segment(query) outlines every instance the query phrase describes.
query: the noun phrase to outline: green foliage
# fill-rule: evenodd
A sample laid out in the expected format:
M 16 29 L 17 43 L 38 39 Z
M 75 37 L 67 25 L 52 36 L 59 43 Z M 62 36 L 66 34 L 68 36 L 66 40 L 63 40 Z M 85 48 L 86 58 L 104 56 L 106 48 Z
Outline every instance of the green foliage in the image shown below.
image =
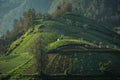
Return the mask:
M 21 26 L 24 26 L 24 31 L 26 31 L 30 28 L 28 27 L 32 27 L 33 23 L 34 18 L 35 20 L 36 14 L 36 13 L 34 9 L 29 9 L 28 11 L 24 12 L 23 16 L 24 16 L 23 22 L 24 21 L 23 23 L 25 23 Z
M 114 31 L 119 34 L 120 34 L 120 27 L 116 27 L 115 29 L 114 27 Z
M 34 62 L 36 66 L 38 73 L 39 73 L 44 70 L 45 70 L 45 68 L 48 63 L 46 62 L 48 62 L 46 53 L 47 49 L 46 51 L 46 46 L 50 43 L 55 41 L 56 40 L 58 35 L 57 35 L 53 33 L 48 33 L 42 32 L 44 33 L 39 33 L 41 34 L 37 37 L 39 38 L 35 38 L 37 39 L 33 41 L 30 47 L 29 52 L 31 55 L 32 53 L 35 62 Z
M 101 63 L 100 61 L 99 66 L 99 70 L 102 72 L 109 71 L 109 66 L 111 63 L 111 61 L 106 62 L 108 63 Z
M 105 52 L 98 54 L 100 53 L 94 52 L 68 52 L 72 54 L 67 55 L 69 54 L 65 54 L 63 51 L 63 54 L 52 54 L 55 55 L 53 59 L 51 59 L 49 64 L 46 69 L 46 72 L 49 74 L 55 74 L 57 75 L 62 74 L 62 75 L 67 73 L 69 74 L 73 74 L 78 75 L 76 74 L 83 76 L 88 75 L 92 75 L 90 76 L 95 75 L 93 76 L 104 75 L 102 76 L 107 75 L 111 75 L 115 73 L 119 73 L 119 66 L 118 64 L 120 64 L 119 61 L 119 57 L 111 55 L 115 53 L 109 53 Z M 113 68 L 113 66 L 114 68 L 116 63 L 116 68 L 118 69 Z M 114 70 L 118 70 L 118 71 L 114 71 Z

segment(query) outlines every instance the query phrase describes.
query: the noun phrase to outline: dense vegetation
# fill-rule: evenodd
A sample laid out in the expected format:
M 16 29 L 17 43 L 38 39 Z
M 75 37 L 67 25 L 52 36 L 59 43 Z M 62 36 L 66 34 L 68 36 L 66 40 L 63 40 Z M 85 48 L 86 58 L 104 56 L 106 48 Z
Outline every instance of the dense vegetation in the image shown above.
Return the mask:
M 82 15 L 78 8 L 76 11 L 73 7 L 74 3 L 68 2 L 69 3 L 64 2 L 62 6 L 57 6 L 57 10 L 52 13 L 51 15 L 49 14 L 36 13 L 35 9 L 29 9 L 28 11 L 24 12 L 22 17 L 19 19 L 15 19 L 14 22 L 14 26 L 12 30 L 10 31 L 8 30 L 5 35 L 3 35 L 0 39 L 0 79 L 8 79 L 12 80 L 17 78 L 18 79 L 35 79 L 37 78 L 33 75 L 52 74 L 60 74 L 58 73 L 65 75 L 72 74 L 87 75 L 104 75 L 102 76 L 111 75 L 118 75 L 120 74 L 119 69 L 120 65 L 119 60 L 120 41 L 119 28 L 114 28 L 113 30 L 111 25 L 103 21 L 94 20 Z M 96 47 L 99 49 L 108 49 L 117 51 L 115 53 L 111 52 L 105 52 L 101 53 L 97 52 L 83 52 L 72 50 L 72 48 L 76 48 L 76 45 L 83 48 L 77 48 L 79 49 L 83 49 L 87 50 L 88 48 L 89 47 L 94 49 Z M 65 46 L 69 46 L 68 50 L 63 50 L 65 51 L 59 52 L 54 52 Z M 29 76 L 25 77 L 21 77 L 27 74 Z M 69 50 L 70 48 L 71 50 L 70 52 Z
M 2 49 L 0 48 L 1 49 L 0 52 L 0 53 L 4 53 L 7 52 L 7 48 L 8 49 L 10 44 L 21 36 L 24 32 L 28 30 L 28 28 L 30 28 L 33 24 L 32 25 L 32 21 L 35 17 L 35 10 L 33 9 L 29 9 L 28 11 L 23 14 L 23 18 L 20 18 L 20 20 L 15 19 L 14 22 L 14 27 L 12 31 L 10 31 L 8 30 L 5 35 L 2 36 L 0 40 L 1 45 L 0 46 L 3 47 Z

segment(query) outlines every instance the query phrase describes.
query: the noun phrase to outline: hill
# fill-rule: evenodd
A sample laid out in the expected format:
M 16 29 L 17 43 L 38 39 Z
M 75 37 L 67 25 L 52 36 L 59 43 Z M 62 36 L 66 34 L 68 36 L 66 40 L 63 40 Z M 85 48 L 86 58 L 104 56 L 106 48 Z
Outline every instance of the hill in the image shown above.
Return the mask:
M 80 39 L 81 38 L 92 42 L 92 43 L 96 42 L 98 45 L 100 41 L 101 42 L 106 45 L 109 44 L 110 46 L 111 42 L 112 42 L 112 43 L 117 45 L 118 44 L 119 46 L 119 39 L 120 41 L 119 35 L 115 33 L 115 32 L 110 29 L 111 26 L 109 25 L 107 25 L 101 22 L 97 22 L 97 21 L 87 18 L 76 13 L 65 13 L 64 15 L 57 19 L 59 21 L 46 21 L 42 23 L 46 26 L 42 27 L 43 30 L 41 31 L 54 32 L 55 32 L 62 35 L 68 36 L 74 38 Z M 112 31 L 112 36 L 111 34 Z
M 27 72 L 28 72 L 33 75 L 37 75 L 37 72 L 34 65 L 35 64 L 33 56 L 30 51 L 30 47 L 39 37 L 39 35 L 42 35 L 50 40 L 49 45 L 48 43 L 46 47 L 47 49 L 47 53 L 50 53 L 51 55 L 48 54 L 48 63 L 43 71 L 51 74 L 59 74 L 59 73 L 63 74 L 67 74 L 67 72 L 71 74 L 74 74 L 87 75 L 91 74 L 104 75 L 107 70 L 111 71 L 116 71 L 114 72 L 109 74 L 119 74 L 119 68 L 118 70 L 119 65 L 119 55 L 120 43 L 120 35 L 109 28 L 112 26 L 105 24 L 106 23 L 96 21 L 92 19 L 90 19 L 78 13 L 68 12 L 66 12 L 59 17 L 54 19 L 50 18 L 50 20 L 47 16 L 47 19 L 43 18 L 40 18 L 36 17 L 33 21 L 34 23 L 32 27 L 29 27 L 29 29 L 21 35 L 18 39 L 13 42 L 12 43 L 9 48 L 6 55 L 0 57 L 0 64 L 3 66 L 0 66 L 0 73 L 2 74 L 1 77 L 3 79 L 7 78 L 11 80 L 15 78 L 26 79 L 26 78 L 20 76 L 21 75 L 27 74 Z M 50 52 L 58 49 L 58 48 L 62 46 L 71 45 L 71 44 L 78 45 L 79 45 L 85 49 L 89 49 L 86 46 L 102 48 L 102 47 L 111 49 L 116 50 L 117 50 L 116 54 L 112 53 L 103 52 L 102 54 L 98 54 L 98 52 L 90 52 L 84 53 L 73 51 L 69 52 L 58 52 L 55 55 Z M 31 71 L 29 72 L 30 68 L 36 71 Z M 30 79 L 35 77 L 29 76 L 27 78 L 31 78 Z M 66 55 L 66 53 L 71 53 L 70 55 Z M 40 44 L 35 44 L 37 45 L 33 47 L 35 47 Z M 86 73 L 86 72 L 88 68 L 88 73 Z M 11 77 L 10 73 L 11 74 L 13 75 Z M 110 70 L 108 69 L 110 66 Z M 7 76 L 5 75 L 3 74 L 7 74 Z M 81 71 L 76 71 L 79 70 Z M 117 69 L 118 71 L 116 72 Z

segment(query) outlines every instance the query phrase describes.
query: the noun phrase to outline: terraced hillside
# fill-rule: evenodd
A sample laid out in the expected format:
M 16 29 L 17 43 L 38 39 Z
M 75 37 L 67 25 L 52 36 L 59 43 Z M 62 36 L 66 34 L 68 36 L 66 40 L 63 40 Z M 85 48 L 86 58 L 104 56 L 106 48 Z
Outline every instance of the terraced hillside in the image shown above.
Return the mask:
M 81 76 L 86 75 L 84 76 L 89 75 L 118 75 L 120 74 L 119 71 L 120 71 L 119 68 L 120 67 L 119 58 L 118 56 L 120 56 L 119 51 L 118 51 L 114 49 L 109 49 L 104 47 L 100 47 L 95 45 L 84 42 L 80 43 L 78 44 L 80 45 L 73 43 L 74 44 L 65 45 L 65 44 L 60 47 L 58 46 L 56 49 L 56 51 L 54 50 L 48 53 L 49 57 L 51 55 L 55 56 L 50 62 L 47 67 L 46 70 L 47 72 L 45 73 L 54 74 L 70 74 L 73 75 L 71 74 L 83 75 Z M 61 42 L 54 42 L 56 43 L 52 43 L 51 45 L 55 44 L 59 43 L 58 44 Z M 62 40 L 61 41 L 62 43 Z
M 79 39 L 80 38 L 90 41 L 93 43 L 95 42 L 97 43 L 102 42 L 104 44 L 112 45 L 115 44 L 119 46 L 120 44 L 119 42 L 120 38 L 119 38 L 120 36 L 111 30 L 110 25 L 105 25 L 104 23 L 100 23 L 91 19 L 89 19 L 76 13 L 66 13 L 66 14 L 59 18 L 58 19 L 57 21 L 47 21 L 43 22 L 44 26 L 44 27 L 41 28 L 41 31 L 54 32 L 55 32 L 62 35 L 68 36 L 70 37 Z M 111 34 L 112 32 L 112 36 Z
M 110 29 L 110 25 L 107 25 L 103 23 L 92 20 L 78 14 L 74 13 L 66 13 L 63 15 L 55 21 L 47 21 L 43 22 L 44 27 L 43 25 L 40 30 L 40 31 L 44 32 L 54 32 L 61 35 L 61 36 L 65 35 L 63 36 L 65 37 L 58 37 L 58 40 L 48 45 L 48 50 L 49 50 L 51 54 L 48 55 L 55 57 L 53 59 L 52 57 L 46 69 L 46 73 L 51 74 L 72 74 L 89 75 L 110 75 L 114 75 L 119 74 L 119 65 L 116 64 L 119 64 L 119 60 L 118 56 L 120 56 L 119 53 L 119 51 L 115 52 L 107 52 L 102 49 L 103 48 L 107 48 L 111 50 L 113 49 L 118 50 L 120 45 L 119 42 L 120 40 L 119 35 L 114 32 Z M 91 45 L 92 49 L 95 46 L 104 51 L 100 52 L 98 51 L 94 52 L 80 52 L 76 50 L 76 51 L 60 52 L 59 51 L 60 46 L 68 45 L 72 45 L 73 44 L 80 45 L 81 43 L 82 47 Z M 117 69 L 118 71 L 118 72 L 116 71 Z M 112 32 L 112 36 L 111 34 Z M 86 49 L 88 49 L 87 47 Z M 71 51 L 71 48 L 70 49 Z M 55 53 L 57 54 L 54 54 Z
M 0 73 L 4 75 L 4 74 L 7 75 L 16 75 L 22 73 L 32 65 L 33 63 L 32 55 L 29 54 L 29 48 L 32 42 L 38 37 L 39 33 L 34 34 L 29 32 L 32 30 L 30 28 L 26 33 L 17 40 L 13 42 L 8 50 L 7 55 L 0 57 L 0 65 L 1 63 L 0 69 Z
M 64 52 L 64 54 L 58 54 L 50 64 L 49 62 L 49 65 L 46 71 L 47 71 L 48 74 L 72 74 L 70 75 L 75 74 L 84 76 L 89 75 L 93 75 L 91 76 L 95 75 L 97 76 L 100 75 L 118 75 L 120 74 L 119 72 L 120 70 L 118 70 L 120 66 L 118 65 L 120 65 L 119 62 L 119 58 L 113 53 L 107 53 L 87 52 L 82 53 L 80 52 L 72 52 L 72 53 L 68 55 L 67 53 L 67 56 Z
M 28 74 L 27 73 L 29 69 L 35 68 L 34 65 L 35 63 L 32 57 L 34 56 L 29 52 L 29 51 L 31 44 L 40 36 L 38 35 L 43 35 L 52 41 L 46 46 L 46 47 L 48 55 L 48 63 L 46 66 L 45 71 L 43 71 L 43 73 L 52 74 L 60 74 L 58 73 L 64 74 L 68 74 L 93 75 L 97 74 L 98 75 L 106 75 L 106 73 L 110 75 L 115 74 L 113 75 L 120 74 L 119 65 L 119 60 L 120 54 L 119 56 L 120 50 L 120 35 L 110 29 L 110 26 L 103 23 L 99 22 L 93 20 L 80 15 L 76 13 L 73 13 L 67 12 L 60 17 L 56 19 L 43 20 L 43 19 L 34 20 L 36 23 L 34 27 L 32 27 L 25 32 L 22 36 L 12 43 L 8 50 L 7 55 L 0 57 L 0 64 L 1 64 L 0 68 L 1 78 L 5 79 L 6 77 L 4 74 L 8 74 L 7 75 L 7 78 L 11 79 L 11 80 L 15 78 L 22 79 L 22 78 L 27 80 L 30 79 L 34 78 L 33 76 L 27 77 L 21 77 L 20 75 Z M 118 52 L 100 52 L 102 53 L 96 52 L 81 52 L 79 51 L 81 48 L 77 48 L 80 49 L 78 50 L 73 49 L 75 51 L 72 51 L 72 48 L 68 48 L 68 51 L 62 52 L 58 50 L 60 50 L 62 46 L 66 46 L 67 45 L 81 45 L 78 47 L 82 47 L 83 50 L 88 48 L 89 47 L 101 49 L 103 48 L 112 50 L 116 50 Z M 38 73 L 35 71 L 31 72 L 30 71 L 30 75 L 35 75 Z M 9 74 L 13 74 L 12 76 Z

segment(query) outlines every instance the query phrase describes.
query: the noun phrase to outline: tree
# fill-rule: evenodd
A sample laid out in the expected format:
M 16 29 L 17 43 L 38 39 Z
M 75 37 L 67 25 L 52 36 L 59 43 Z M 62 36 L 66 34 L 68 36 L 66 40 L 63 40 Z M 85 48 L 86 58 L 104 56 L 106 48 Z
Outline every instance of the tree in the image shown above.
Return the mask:
M 35 20 L 36 13 L 34 9 L 29 9 L 29 10 L 23 13 L 24 19 L 24 31 L 28 30 L 30 26 L 31 27 L 33 23 L 34 18 Z
M 54 11 L 52 15 L 54 19 L 55 18 L 61 16 L 62 14 L 68 11 L 68 12 L 72 11 L 72 4 L 68 2 L 64 3 L 62 6 L 58 6 L 56 11 L 55 12 Z
M 37 71 L 38 71 L 38 75 L 39 74 L 44 71 L 48 61 L 47 58 L 48 60 L 46 53 L 46 48 L 48 41 L 47 37 L 46 37 L 43 35 L 42 35 L 31 45 L 30 52 L 31 53 L 32 53 L 34 57 L 35 62 Z
M 50 20 L 51 19 L 51 15 L 47 13 L 46 12 L 43 16 L 42 14 L 42 18 L 46 20 Z

